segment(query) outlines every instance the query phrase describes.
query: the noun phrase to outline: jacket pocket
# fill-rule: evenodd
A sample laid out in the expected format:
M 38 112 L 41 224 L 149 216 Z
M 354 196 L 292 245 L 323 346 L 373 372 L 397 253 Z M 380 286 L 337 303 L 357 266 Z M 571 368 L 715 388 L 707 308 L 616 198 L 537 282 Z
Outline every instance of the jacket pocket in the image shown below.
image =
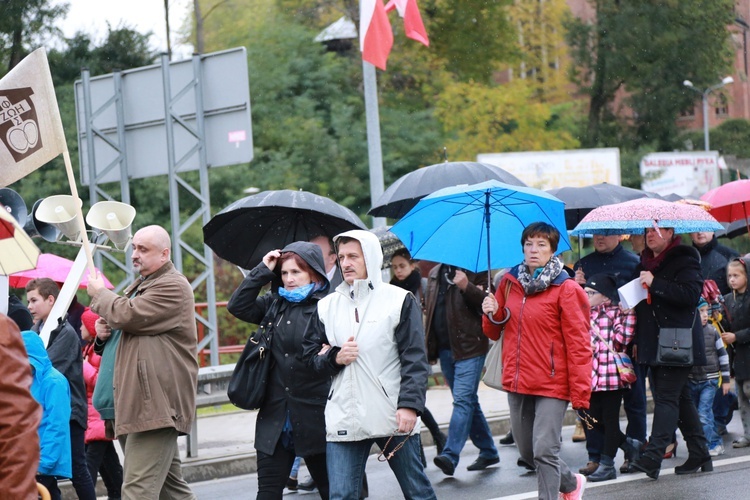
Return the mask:
M 151 400 L 151 395 L 148 377 L 148 369 L 146 360 L 138 360 L 138 377 L 141 390 L 144 400 Z

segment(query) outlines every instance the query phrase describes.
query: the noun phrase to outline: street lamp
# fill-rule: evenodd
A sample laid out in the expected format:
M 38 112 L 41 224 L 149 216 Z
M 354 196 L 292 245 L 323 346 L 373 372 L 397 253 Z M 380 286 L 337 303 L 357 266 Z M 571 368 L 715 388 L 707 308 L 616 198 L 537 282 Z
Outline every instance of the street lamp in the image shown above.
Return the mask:
M 705 151 L 709 151 L 709 134 L 708 111 L 708 95 L 712 92 L 734 82 L 733 77 L 727 75 L 720 83 L 712 86 L 702 91 L 694 87 L 693 83 L 687 79 L 683 83 L 684 86 L 702 95 L 703 115 L 704 139 L 704 143 Z

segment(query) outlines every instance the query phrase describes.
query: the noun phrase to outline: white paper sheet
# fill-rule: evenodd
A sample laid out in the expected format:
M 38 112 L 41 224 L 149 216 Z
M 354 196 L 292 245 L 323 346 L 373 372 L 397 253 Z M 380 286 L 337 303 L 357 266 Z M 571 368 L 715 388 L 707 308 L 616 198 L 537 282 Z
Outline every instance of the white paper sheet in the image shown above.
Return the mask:
M 624 309 L 630 309 L 632 308 L 641 301 L 647 298 L 648 290 L 643 288 L 639 278 L 636 278 L 618 289 L 621 307 Z

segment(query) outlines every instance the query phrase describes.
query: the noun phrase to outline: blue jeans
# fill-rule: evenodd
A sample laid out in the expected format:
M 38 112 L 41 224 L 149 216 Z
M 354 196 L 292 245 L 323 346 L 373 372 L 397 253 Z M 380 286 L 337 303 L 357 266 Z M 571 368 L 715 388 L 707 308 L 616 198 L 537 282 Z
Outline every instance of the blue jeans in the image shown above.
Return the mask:
M 360 489 L 367 459 L 373 443 L 383 450 L 389 438 L 385 437 L 349 442 L 327 442 L 326 456 L 329 482 L 330 500 L 348 500 L 360 498 Z M 394 436 L 388 445 L 386 452 L 390 452 L 400 443 L 406 439 L 405 444 L 391 458 L 388 463 L 400 485 L 404 499 L 416 499 L 435 500 L 436 496 L 430 482 L 425 473 L 420 458 L 420 438 L 418 434 L 414 434 L 408 439 L 404 436 Z
M 449 425 L 447 441 L 442 454 L 450 459 L 454 466 L 458 464 L 461 452 L 469 436 L 473 443 L 480 451 L 479 456 L 488 459 L 493 459 L 499 457 L 488 424 L 479 404 L 477 392 L 484 365 L 485 355 L 459 361 L 454 361 L 450 350 L 439 350 L 439 357 L 442 372 L 452 392 L 453 398 L 453 410 Z
M 722 444 L 722 440 L 715 429 L 715 424 L 713 412 L 713 405 L 714 399 L 718 386 L 718 381 L 714 380 L 696 381 L 690 380 L 689 385 L 694 403 L 698 411 L 700 419 L 709 449 Z

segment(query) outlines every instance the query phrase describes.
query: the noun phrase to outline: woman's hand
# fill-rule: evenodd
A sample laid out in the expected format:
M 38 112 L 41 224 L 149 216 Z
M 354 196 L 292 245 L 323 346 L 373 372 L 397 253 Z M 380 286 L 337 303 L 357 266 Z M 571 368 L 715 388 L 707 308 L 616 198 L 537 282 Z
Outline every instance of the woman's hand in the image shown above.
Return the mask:
M 497 312 L 498 308 L 498 304 L 496 299 L 493 294 L 488 294 L 484 299 L 482 303 L 482 311 L 489 316 L 493 316 Z
M 649 271 L 641 271 L 639 277 L 642 285 L 646 285 L 647 287 L 651 287 L 654 277 L 654 275 Z
M 280 250 L 276 249 L 277 250 L 272 250 L 266 254 L 263 258 L 263 262 L 269 270 L 273 271 L 279 258 L 280 258 L 281 254 Z
M 725 332 L 721 334 L 722 339 L 725 344 L 733 344 L 736 340 L 736 336 L 734 333 L 730 332 Z

